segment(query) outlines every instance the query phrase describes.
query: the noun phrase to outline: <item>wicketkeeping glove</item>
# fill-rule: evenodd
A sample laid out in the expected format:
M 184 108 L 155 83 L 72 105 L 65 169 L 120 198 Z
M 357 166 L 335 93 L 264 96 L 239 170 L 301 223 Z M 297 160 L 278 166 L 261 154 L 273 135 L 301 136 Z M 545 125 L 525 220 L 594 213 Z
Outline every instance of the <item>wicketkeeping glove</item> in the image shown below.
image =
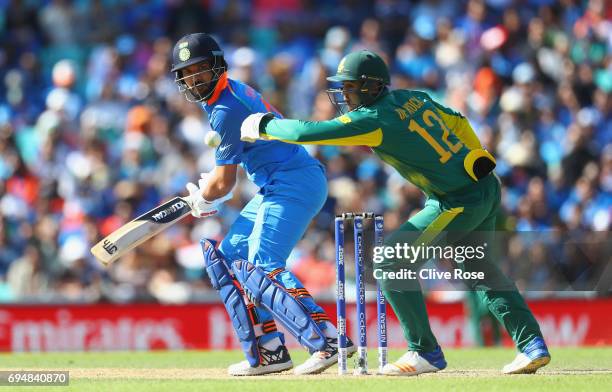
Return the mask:
M 274 113 L 256 113 L 250 115 L 246 117 L 241 126 L 241 140 L 252 143 L 261 138 L 260 133 L 260 128 L 262 120 L 269 119 L 274 117 Z

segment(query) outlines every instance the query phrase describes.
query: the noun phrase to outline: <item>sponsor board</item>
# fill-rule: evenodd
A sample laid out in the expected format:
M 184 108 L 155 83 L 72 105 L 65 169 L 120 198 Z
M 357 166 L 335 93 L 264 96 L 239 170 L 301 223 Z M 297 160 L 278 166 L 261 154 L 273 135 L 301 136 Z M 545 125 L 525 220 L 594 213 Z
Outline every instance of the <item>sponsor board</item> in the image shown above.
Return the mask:
M 228 317 L 221 303 L 205 304 L 171 305 L 143 304 L 118 305 L 108 304 L 82 305 L 5 305 L 0 308 L 0 351 L 26 352 L 51 351 L 167 350 L 200 349 L 240 349 Z M 536 317 L 550 346 L 612 345 L 612 299 L 597 299 L 593 300 L 543 300 L 528 302 Z M 462 303 L 428 303 L 431 326 L 442 347 L 464 347 L 473 345 Z M 401 327 L 389 306 L 387 326 L 388 344 L 391 348 L 405 348 Z M 346 328 L 349 336 L 356 338 L 363 327 L 351 321 L 356 319 L 356 310 L 353 304 L 347 304 Z M 371 348 L 376 346 L 377 323 L 375 316 L 368 318 L 365 327 L 371 339 Z M 336 313 L 335 303 L 322 303 L 323 307 L 334 322 Z M 368 303 L 367 314 L 376 315 L 376 303 Z M 288 336 L 289 347 L 297 347 L 297 342 Z M 510 346 L 511 342 L 506 335 L 503 343 Z

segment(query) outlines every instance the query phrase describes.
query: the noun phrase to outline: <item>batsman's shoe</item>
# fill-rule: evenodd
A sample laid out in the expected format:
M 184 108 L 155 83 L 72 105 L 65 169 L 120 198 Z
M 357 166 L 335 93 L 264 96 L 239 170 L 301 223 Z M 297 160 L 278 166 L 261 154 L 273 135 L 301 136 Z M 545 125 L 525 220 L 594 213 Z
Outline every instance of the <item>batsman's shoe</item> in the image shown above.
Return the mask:
M 228 374 L 232 376 L 255 376 L 281 372 L 291 369 L 293 366 L 288 350 L 284 345 L 280 345 L 277 349 L 272 351 L 262 347 L 259 348 L 261 359 L 260 365 L 252 368 L 247 360 L 229 366 L 228 370 Z
M 502 372 L 505 374 L 531 374 L 536 372 L 540 368 L 548 364 L 551 360 L 551 356 L 543 339 L 538 337 L 532 340 L 525 348 L 523 352 L 519 353 L 511 363 L 503 367 Z
M 409 351 L 401 357 L 395 362 L 387 364 L 383 367 L 381 374 L 389 376 L 415 376 L 423 373 L 436 372 L 444 369 L 447 365 L 441 348 L 438 346 L 435 351 L 424 353 L 413 351 Z
M 326 337 L 327 343 L 324 350 L 315 352 L 305 362 L 294 369 L 294 374 L 299 375 L 319 374 L 338 362 L 338 339 L 335 337 Z M 352 341 L 347 337 L 347 357 L 351 357 L 356 351 L 356 347 Z

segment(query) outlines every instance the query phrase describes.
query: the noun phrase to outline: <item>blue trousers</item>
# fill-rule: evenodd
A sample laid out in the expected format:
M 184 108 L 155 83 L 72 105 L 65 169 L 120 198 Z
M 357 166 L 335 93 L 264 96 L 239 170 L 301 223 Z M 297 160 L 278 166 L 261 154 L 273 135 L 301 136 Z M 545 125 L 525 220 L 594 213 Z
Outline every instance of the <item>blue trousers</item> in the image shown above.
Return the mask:
M 322 308 L 315 303 L 302 284 L 291 272 L 285 269 L 286 261 L 292 250 L 302 237 L 311 221 L 322 207 L 327 197 L 327 183 L 323 168 L 319 166 L 310 166 L 296 170 L 275 172 L 269 183 L 245 206 L 218 248 L 230 263 L 238 259 L 245 259 L 261 268 L 280 283 L 302 303 L 320 327 L 324 329 L 327 318 Z M 256 307 L 257 322 L 263 324 L 273 320 L 272 314 L 261 307 Z M 265 334 L 260 338 L 260 342 L 264 343 L 276 337 L 285 338 L 278 331 Z

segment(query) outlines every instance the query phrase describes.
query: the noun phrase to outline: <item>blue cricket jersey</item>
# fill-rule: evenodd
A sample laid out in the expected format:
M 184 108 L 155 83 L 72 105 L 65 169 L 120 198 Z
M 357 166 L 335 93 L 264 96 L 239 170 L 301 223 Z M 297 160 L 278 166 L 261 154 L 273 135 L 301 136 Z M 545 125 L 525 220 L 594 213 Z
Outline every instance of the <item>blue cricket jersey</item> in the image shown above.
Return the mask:
M 254 143 L 248 143 L 240 140 L 241 133 L 240 128 L 243 121 L 250 114 L 262 112 L 273 112 L 277 118 L 282 118 L 281 114 L 274 108 L 253 88 L 241 82 L 230 79 L 224 74 L 220 79 L 213 95 L 208 101 L 202 105 L 208 116 L 212 129 L 219 133 L 222 141 L 215 151 L 216 165 L 240 164 L 245 170 L 250 180 L 260 187 L 264 187 L 275 172 L 292 170 L 320 164 L 316 159 L 310 156 L 302 146 L 275 141 L 267 141 L 259 140 Z

